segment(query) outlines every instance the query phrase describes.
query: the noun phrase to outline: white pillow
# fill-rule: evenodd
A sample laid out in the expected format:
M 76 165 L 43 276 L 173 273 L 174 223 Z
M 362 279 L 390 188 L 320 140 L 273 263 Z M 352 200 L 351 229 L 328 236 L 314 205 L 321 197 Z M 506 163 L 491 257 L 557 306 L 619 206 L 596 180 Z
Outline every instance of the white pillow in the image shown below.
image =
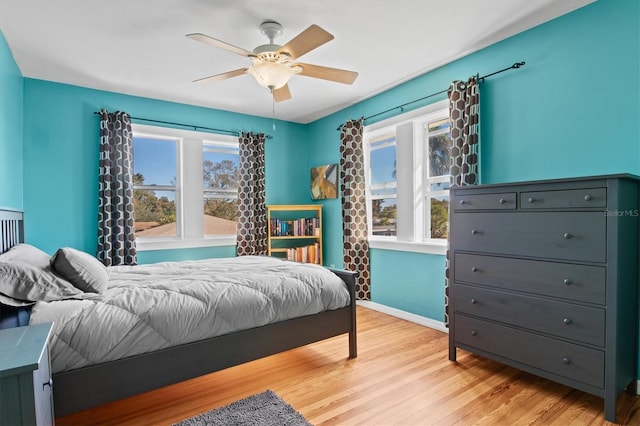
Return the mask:
M 69 282 L 53 273 L 52 268 L 48 265 L 44 268 L 19 260 L 12 260 L 7 263 L 4 259 L 0 261 L 0 293 L 8 297 L 22 301 L 48 301 L 72 298 L 82 293 L 82 291 L 75 287 Z
M 16 261 L 20 261 L 44 268 L 48 267 L 50 257 L 48 254 L 34 246 L 25 243 L 21 243 L 15 246 L 14 246 L 8 251 L 0 255 L 0 261 L 7 262 Z
M 51 258 L 50 262 L 54 271 L 74 285 L 77 288 L 86 292 L 100 293 L 106 289 L 108 285 L 108 273 L 106 267 L 94 257 L 85 252 L 68 247 L 64 247 L 57 250 L 55 254 Z

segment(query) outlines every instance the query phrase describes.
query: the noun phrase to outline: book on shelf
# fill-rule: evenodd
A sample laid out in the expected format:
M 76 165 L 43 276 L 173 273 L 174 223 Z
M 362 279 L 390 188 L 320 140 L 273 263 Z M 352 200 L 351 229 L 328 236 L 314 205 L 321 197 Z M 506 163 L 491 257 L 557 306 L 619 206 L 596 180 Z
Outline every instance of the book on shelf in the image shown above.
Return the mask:
M 320 250 L 319 243 L 315 243 L 310 245 L 305 246 L 288 248 L 287 251 L 287 260 L 290 260 L 305 263 L 311 263 L 320 264 Z
M 292 220 L 285 220 L 278 218 L 272 218 L 270 224 L 271 232 L 271 236 L 283 237 L 284 236 L 319 236 L 320 232 L 319 217 L 313 217 L 311 218 L 303 218 Z

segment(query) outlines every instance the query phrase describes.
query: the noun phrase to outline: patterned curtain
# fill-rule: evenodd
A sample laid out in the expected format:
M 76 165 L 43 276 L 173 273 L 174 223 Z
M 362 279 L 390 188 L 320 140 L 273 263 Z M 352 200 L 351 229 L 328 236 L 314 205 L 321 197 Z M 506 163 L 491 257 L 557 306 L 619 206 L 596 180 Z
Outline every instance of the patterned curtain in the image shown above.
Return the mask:
M 479 81 L 474 75 L 466 83 L 461 81 L 454 81 L 448 90 L 451 127 L 452 148 L 451 153 L 452 162 L 450 171 L 452 185 L 474 185 L 478 183 L 478 157 L 479 135 Z
M 239 213 L 237 233 L 237 255 L 267 255 L 267 223 L 265 197 L 265 152 L 264 148 L 265 134 L 241 133 L 239 140 L 240 168 L 240 180 L 238 188 L 238 209 Z
M 106 266 L 121 265 L 137 265 L 137 260 L 135 240 L 135 226 L 133 208 L 132 132 L 130 119 L 129 115 L 123 112 L 109 113 L 104 109 L 100 113 L 100 141 L 99 186 L 98 239 L 97 256 Z
M 363 119 L 347 121 L 341 128 L 340 161 L 340 184 L 342 200 L 344 265 L 345 269 L 357 272 L 356 291 L 357 299 L 370 300 L 370 278 L 366 199 L 363 140 Z
M 479 82 L 477 76 L 472 76 L 466 83 L 461 81 L 453 81 L 448 91 L 452 142 L 451 158 L 451 184 L 459 186 L 479 184 L 478 173 L 479 121 Z M 446 257 L 445 286 L 445 326 L 449 326 L 449 250 L 447 250 Z

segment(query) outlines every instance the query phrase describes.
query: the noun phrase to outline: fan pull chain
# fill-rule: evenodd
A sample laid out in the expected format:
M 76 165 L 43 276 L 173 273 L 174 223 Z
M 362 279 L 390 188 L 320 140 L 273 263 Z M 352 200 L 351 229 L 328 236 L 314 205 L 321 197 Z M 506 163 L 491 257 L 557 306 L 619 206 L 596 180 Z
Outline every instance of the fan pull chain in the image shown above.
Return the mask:
M 272 94 L 272 114 L 273 123 L 272 125 L 274 133 L 276 129 L 275 118 L 275 100 Z

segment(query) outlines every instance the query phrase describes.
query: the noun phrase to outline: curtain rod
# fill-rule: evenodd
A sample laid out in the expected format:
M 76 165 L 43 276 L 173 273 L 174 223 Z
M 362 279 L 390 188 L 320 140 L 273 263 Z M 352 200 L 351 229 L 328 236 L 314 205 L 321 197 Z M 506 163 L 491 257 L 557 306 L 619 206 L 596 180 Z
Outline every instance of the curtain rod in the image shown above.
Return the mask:
M 447 92 L 450 89 L 448 88 L 428 95 L 418 99 L 399 105 L 378 113 L 363 118 L 363 120 L 367 120 L 387 113 L 392 111 L 396 109 L 402 109 L 406 106 Z M 525 65 L 525 61 L 515 63 L 511 66 L 477 78 L 480 83 L 485 79 L 494 75 L 513 69 L 517 69 Z M 336 130 L 341 130 L 342 126 L 341 124 Z
M 199 129 L 206 130 L 218 133 L 222 133 L 231 135 L 236 136 L 240 136 L 240 132 L 238 131 L 219 129 L 207 127 L 188 124 L 172 122 L 150 119 L 130 116 L 130 120 L 136 120 L 154 123 L 172 125 L 191 128 L 195 131 Z M 268 135 L 264 134 L 266 139 L 272 139 L 272 135 Z M 100 112 L 94 112 L 95 115 L 100 115 Z

